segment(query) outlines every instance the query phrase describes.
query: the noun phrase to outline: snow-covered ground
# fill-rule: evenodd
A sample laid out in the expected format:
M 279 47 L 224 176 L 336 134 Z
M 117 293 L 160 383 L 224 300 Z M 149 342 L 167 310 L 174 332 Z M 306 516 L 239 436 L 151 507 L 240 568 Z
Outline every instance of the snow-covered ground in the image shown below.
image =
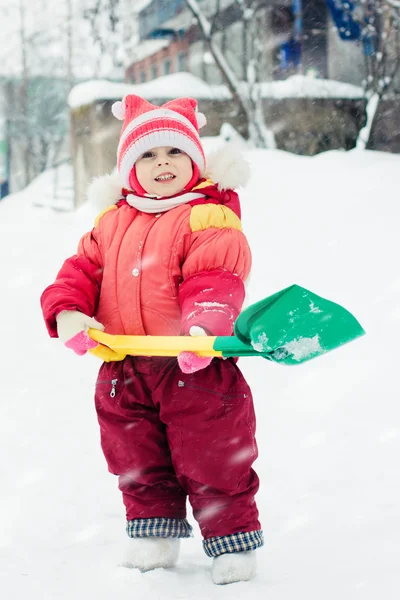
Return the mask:
M 178 567 L 170 571 L 158 570 L 144 574 L 119 566 L 125 544 L 124 515 L 115 478 L 108 473 L 99 445 L 99 433 L 92 399 L 98 362 L 92 357 L 77 357 L 46 335 L 39 305 L 40 293 L 53 279 L 63 259 L 74 252 L 79 236 L 91 226 L 93 215 L 89 206 L 71 214 L 33 205 L 46 204 L 52 187 L 51 173 L 21 193 L 0 201 L 0 305 L 1 315 L 0 382 L 0 591 L 4 600 L 83 600 L 202 599 L 335 600 L 398 600 L 400 593 L 400 410 L 397 356 L 400 334 L 400 206 L 397 181 L 400 165 L 400 156 L 367 152 L 329 152 L 313 158 L 298 157 L 278 151 L 254 151 L 247 153 L 254 169 L 250 185 L 242 194 L 243 222 L 254 252 L 254 266 L 248 290 L 248 303 L 296 282 L 351 309 L 367 331 L 366 337 L 299 367 L 282 367 L 257 358 L 240 360 L 253 389 L 257 412 L 260 455 L 256 467 L 262 480 L 258 500 L 267 545 L 258 551 L 259 573 L 255 581 L 217 588 L 210 582 L 210 560 L 203 554 L 200 535 L 185 542 Z M 70 171 L 62 171 L 68 187 Z

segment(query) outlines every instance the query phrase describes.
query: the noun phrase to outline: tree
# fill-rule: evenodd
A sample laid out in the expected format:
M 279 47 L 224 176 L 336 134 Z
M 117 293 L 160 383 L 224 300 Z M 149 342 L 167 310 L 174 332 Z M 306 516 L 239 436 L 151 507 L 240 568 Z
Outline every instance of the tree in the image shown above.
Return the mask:
M 4 31 L 2 61 L 0 72 L 3 101 L 2 112 L 7 145 L 10 156 L 8 163 L 13 189 L 18 190 L 25 186 L 42 171 L 57 165 L 60 161 L 68 159 L 68 94 L 75 81 L 93 78 L 104 73 L 99 68 L 100 49 L 93 47 L 93 42 L 90 38 L 90 27 L 82 12 L 96 0 L 63 0 L 55 5 L 42 0 L 0 0 L 0 14 L 2 18 Z
M 98 58 L 98 66 L 97 71 L 100 71 L 102 67 L 101 63 L 106 56 L 110 67 L 110 73 L 120 70 L 123 66 L 122 47 L 123 33 L 121 13 L 122 9 L 122 0 L 86 0 L 83 12 L 84 19 L 89 23 L 92 40 L 99 51 Z
M 328 5 L 337 24 L 342 39 L 357 40 L 361 42 L 365 59 L 365 66 L 366 74 L 364 82 L 364 92 L 368 101 L 367 110 L 368 117 L 366 126 L 360 135 L 358 147 L 365 148 L 368 142 L 372 126 L 380 100 L 393 88 L 400 68 L 400 0 L 327 0 Z
M 212 18 L 207 18 L 197 0 L 185 0 L 186 4 L 196 19 L 207 48 L 213 57 L 231 93 L 239 114 L 245 123 L 248 131 L 249 138 L 255 147 L 275 148 L 274 134 L 267 127 L 265 123 L 262 103 L 260 79 L 260 68 L 262 64 L 262 55 L 264 44 L 263 34 L 264 28 L 261 23 L 262 13 L 265 3 L 260 0 L 234 0 L 243 28 L 245 72 L 245 81 L 241 82 L 229 64 L 215 38 L 221 16 L 221 0 L 216 0 Z
M 65 35 L 65 16 L 58 5 L 58 11 L 51 13 L 43 3 L 33 3 L 26 0 L 18 0 L 5 7 L 1 7 L 1 14 L 7 24 L 12 23 L 16 30 L 11 39 L 12 43 L 4 45 L 4 61 L 1 68 L 3 93 L 3 102 L 2 111 L 5 124 L 6 142 L 9 154 L 8 169 L 13 189 L 18 190 L 28 185 L 30 181 L 45 169 L 53 166 L 58 161 L 61 148 L 65 148 L 68 130 L 67 96 L 72 82 L 72 68 L 66 69 L 66 55 L 70 59 L 69 53 L 65 51 L 67 46 Z

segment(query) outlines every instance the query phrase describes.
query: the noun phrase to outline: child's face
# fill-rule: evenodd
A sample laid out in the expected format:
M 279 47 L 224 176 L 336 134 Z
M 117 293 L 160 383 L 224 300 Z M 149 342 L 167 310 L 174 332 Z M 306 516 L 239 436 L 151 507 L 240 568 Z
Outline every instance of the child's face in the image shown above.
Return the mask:
M 141 186 L 145 189 L 148 194 L 152 194 L 160 196 L 172 196 L 182 191 L 192 177 L 193 171 L 192 161 L 188 155 L 179 149 L 172 147 L 158 147 L 144 153 L 136 162 L 136 176 Z

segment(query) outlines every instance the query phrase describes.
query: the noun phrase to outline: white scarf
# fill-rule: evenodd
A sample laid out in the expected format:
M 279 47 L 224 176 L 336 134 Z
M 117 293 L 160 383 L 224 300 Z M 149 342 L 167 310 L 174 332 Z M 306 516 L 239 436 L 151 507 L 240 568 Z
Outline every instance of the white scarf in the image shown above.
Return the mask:
M 205 194 L 194 192 L 189 192 L 178 196 L 169 198 L 159 199 L 163 197 L 152 196 L 154 197 L 145 197 L 137 196 L 131 193 L 126 196 L 126 200 L 130 206 L 131 206 L 142 212 L 149 213 L 162 213 L 186 203 L 197 199 L 206 197 Z

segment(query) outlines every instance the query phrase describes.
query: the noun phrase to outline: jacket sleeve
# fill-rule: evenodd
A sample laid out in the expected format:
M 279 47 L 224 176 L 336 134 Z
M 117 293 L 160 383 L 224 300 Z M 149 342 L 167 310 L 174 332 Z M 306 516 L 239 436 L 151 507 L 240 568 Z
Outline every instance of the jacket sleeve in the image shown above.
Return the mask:
M 82 237 L 79 244 L 77 254 L 67 259 L 63 264 L 54 283 L 47 287 L 42 294 L 40 301 L 47 329 L 51 337 L 58 337 L 56 318 L 59 313 L 64 310 L 77 310 L 91 317 L 95 314 L 101 285 L 103 269 L 103 262 L 98 242 L 98 230 L 94 229 Z
M 188 334 L 192 326 L 200 326 L 211 335 L 232 335 L 234 323 L 241 309 L 245 295 L 244 283 L 251 269 L 251 253 L 246 237 L 242 232 L 239 219 L 228 209 L 211 204 L 210 213 L 206 219 L 191 219 L 192 232 L 188 251 L 182 266 L 183 281 L 179 288 L 179 298 L 182 314 L 182 334 Z M 197 216 L 202 212 L 199 207 Z

